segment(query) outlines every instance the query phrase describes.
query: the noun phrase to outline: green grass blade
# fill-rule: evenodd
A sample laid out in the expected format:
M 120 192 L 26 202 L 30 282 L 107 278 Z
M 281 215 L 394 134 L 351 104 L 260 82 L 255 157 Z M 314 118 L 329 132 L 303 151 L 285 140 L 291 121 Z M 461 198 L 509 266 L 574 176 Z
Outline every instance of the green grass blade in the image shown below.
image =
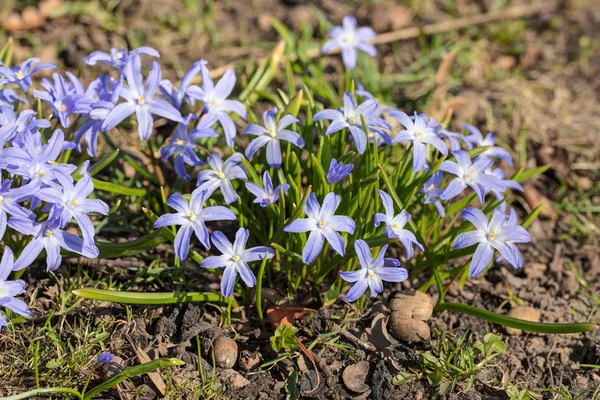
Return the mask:
M 118 155 L 120 151 L 119 149 L 115 149 L 112 153 L 106 155 L 101 159 L 90 167 L 89 170 L 90 175 L 93 176 L 100 172 L 101 171 L 111 163 L 113 162 Z
M 444 311 L 444 310 L 462 313 L 470 315 L 502 326 L 518 329 L 529 332 L 552 334 L 568 334 L 586 332 L 598 329 L 598 325 L 591 323 L 551 323 L 531 322 L 499 314 L 473 306 L 449 302 L 444 302 L 435 306 L 435 311 Z
M 74 396 L 79 399 L 85 399 L 76 389 L 57 387 L 52 388 L 44 388 L 36 389 L 26 392 L 2 398 L 5 400 L 18 400 L 25 399 L 33 397 L 37 397 L 45 394 L 64 393 L 75 395 Z
M 229 303 L 231 300 L 235 309 L 240 305 L 232 298 L 226 298 L 219 293 L 207 292 L 154 292 L 150 293 L 107 290 L 90 288 L 82 288 L 72 291 L 75 295 L 83 298 L 102 301 L 107 301 L 122 304 L 157 305 L 180 303 L 205 302 L 214 302 Z
M 132 255 L 138 252 L 153 248 L 163 243 L 167 242 L 169 238 L 165 236 L 163 230 L 157 230 L 152 233 L 132 241 L 122 243 L 100 242 L 95 243 L 99 250 L 100 251 L 99 258 L 110 259 Z
M 134 367 L 130 367 L 113 377 L 92 389 L 85 395 L 84 400 L 90 400 L 95 396 L 106 390 L 111 388 L 131 377 L 154 371 L 155 369 L 184 365 L 185 363 L 181 360 L 174 358 L 161 358 Z
M 96 179 L 92 179 L 95 189 L 118 194 L 125 195 L 141 197 L 145 196 L 147 192 L 143 189 L 131 188 L 108 182 L 102 181 Z

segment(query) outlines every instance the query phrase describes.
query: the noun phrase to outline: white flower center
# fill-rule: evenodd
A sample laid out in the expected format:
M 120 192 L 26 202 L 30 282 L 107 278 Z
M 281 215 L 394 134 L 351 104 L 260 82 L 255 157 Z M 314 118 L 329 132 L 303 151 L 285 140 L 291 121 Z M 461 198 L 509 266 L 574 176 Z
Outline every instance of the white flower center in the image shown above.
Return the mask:
M 74 209 L 73 208 L 78 205 L 78 201 L 77 200 L 73 200 L 68 203 L 70 204 L 68 204 L 70 209 Z
M 231 258 L 232 261 L 237 262 L 240 258 L 239 256 L 235 255 L 234 254 Z
M 40 177 L 42 177 L 46 175 L 45 171 L 43 170 L 41 170 L 36 174 Z
M 368 278 L 372 278 L 376 275 L 375 274 L 373 271 L 369 270 L 368 273 Z
M 123 57 L 123 53 L 121 52 L 117 52 L 115 56 L 118 59 L 122 59 Z
M 399 224 L 396 223 L 392 225 L 392 229 L 393 229 L 395 230 L 399 228 Z
M 64 104 L 62 104 L 59 108 L 59 109 L 61 112 L 65 112 L 67 110 L 67 106 Z
M 138 104 L 142 105 L 145 104 L 146 101 L 144 96 L 138 96 L 138 100 L 137 98 Z
M 268 131 L 268 133 L 271 137 L 275 137 L 277 133 L 274 128 L 270 128 Z
M 215 173 L 217 176 L 218 177 L 221 179 L 222 179 L 226 176 L 225 175 L 221 170 L 217 171 Z
M 469 174 L 468 172 L 465 176 L 465 180 L 470 180 L 473 176 L 473 174 L 469 172 Z
M 271 200 L 271 196 L 267 195 L 265 198 L 266 201 L 270 201 Z M 1 201 L 0 203 L 1 205 Z
M 189 220 L 193 222 L 194 221 L 197 219 L 196 215 L 192 212 L 191 211 L 188 215 Z
M 357 118 L 353 115 L 349 117 L 349 123 L 351 124 L 355 124 L 356 119 Z
M 47 237 L 51 237 L 53 234 L 54 233 L 50 230 L 48 228 L 44 234 Z
M 325 220 L 321 220 L 320 222 L 319 220 L 319 227 L 323 228 L 324 226 L 325 228 L 326 222 Z
M 488 238 L 490 240 L 494 240 L 497 235 L 495 231 L 491 231 L 490 233 L 489 231 Z
M 3 196 L 0 195 L 0 205 L 4 204 L 3 203 Z
M 420 138 L 424 135 L 423 131 L 419 131 L 415 136 L 417 137 L 415 138 Z
M 181 139 L 178 139 L 173 143 L 178 146 L 183 146 L 185 142 Z
M 434 184 L 432 184 L 426 189 L 429 191 L 431 191 L 435 189 L 435 188 Z
M 16 74 L 17 79 L 23 79 L 24 77 L 24 75 L 21 69 L 19 69 Z

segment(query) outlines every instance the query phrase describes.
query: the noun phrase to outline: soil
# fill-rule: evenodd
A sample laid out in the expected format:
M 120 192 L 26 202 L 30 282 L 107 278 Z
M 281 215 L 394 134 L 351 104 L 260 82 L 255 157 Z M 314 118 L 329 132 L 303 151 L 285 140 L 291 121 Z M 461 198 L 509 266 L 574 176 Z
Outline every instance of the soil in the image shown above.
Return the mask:
M 539 203 L 546 208 L 529 229 L 533 245 L 522 247 L 526 267 L 516 271 L 502 262 L 483 276 L 467 280 L 463 289 L 456 283 L 445 299 L 504 313 L 521 303 L 538 309 L 544 322 L 596 321 L 597 295 L 600 285 L 600 252 L 597 214 L 583 212 L 583 220 L 564 208 L 564 204 L 599 206 L 598 177 L 598 133 L 600 126 L 600 55 L 595 47 L 583 65 L 583 39 L 600 40 L 600 13 L 567 2 L 560 11 L 529 18 L 518 45 L 525 47 L 516 55 L 512 54 L 513 43 L 492 42 L 473 59 L 459 87 L 452 87 L 446 94 L 446 103 L 467 101 L 455 110 L 456 120 L 496 121 L 495 130 L 509 146 L 525 146 L 528 167 L 549 165 L 549 170 L 526 187 L 526 194 L 515 199 L 522 217 Z M 390 287 L 361 314 L 341 300 L 326 308 L 304 287 L 292 303 L 318 310 L 296 322 L 299 338 L 306 347 L 320 335 L 332 332 L 340 320 L 348 321 L 347 331 L 362 341 L 372 343 L 379 349 L 371 352 L 342 335 L 338 342 L 350 348 L 350 354 L 333 345 L 319 345 L 314 349 L 322 383 L 314 392 L 316 377 L 311 361 L 298 353 L 268 369 L 246 371 L 237 364 L 232 372 L 216 368 L 215 388 L 224 383 L 223 397 L 234 399 L 286 399 L 285 381 L 293 370 L 299 372 L 298 385 L 306 397 L 322 399 L 437 399 L 508 399 L 505 389 L 508 382 L 520 389 L 551 388 L 590 398 L 600 383 L 600 372 L 580 365 L 600 363 L 600 341 L 595 333 L 569 335 L 507 334 L 502 328 L 473 317 L 446 312 L 435 314 L 428 322 L 433 331 L 456 333 L 471 332 L 478 341 L 488 332 L 499 332 L 506 342 L 506 353 L 475 377 L 471 386 L 461 381 L 451 394 L 440 396 L 424 377 L 397 386 L 391 382 L 398 373 L 417 368 L 420 351 L 430 349 L 430 343 L 404 344 L 380 334 L 368 334 L 374 320 L 388 316 L 386 298 L 399 287 Z M 32 52 L 73 70 L 82 67 L 79 60 L 93 50 L 147 44 L 161 50 L 164 74 L 173 78 L 202 56 L 214 67 L 264 55 L 278 39 L 268 20 L 272 15 L 298 31 L 304 22 L 316 25 L 318 14 L 334 21 L 355 10 L 362 23 L 369 23 L 370 14 L 394 2 L 382 1 L 380 6 L 356 6 L 355 2 L 318 1 L 293 6 L 276 0 L 248 2 L 216 2 L 207 20 L 193 22 L 179 1 L 128 0 L 120 2 L 113 14 L 104 7 L 110 2 L 89 2 L 89 8 L 61 8 L 38 29 L 12 32 L 17 42 L 15 57 L 21 59 Z M 140 351 L 150 357 L 180 357 L 187 365 L 169 372 L 176 398 L 187 398 L 205 383 L 199 369 L 208 377 L 213 371 L 210 345 L 221 333 L 235 338 L 241 352 L 258 353 L 262 363 L 277 358 L 269 340 L 274 328 L 262 328 L 254 307 L 234 310 L 231 325 L 222 328 L 223 316 L 213 305 L 201 304 L 126 308 L 107 303 L 85 301 L 80 308 L 59 311 L 68 314 L 59 334 L 67 336 L 78 330 L 70 324 L 79 319 L 114 328 L 105 345 L 122 359 L 105 367 L 93 380 L 106 379 L 124 366 L 139 364 Z M 133 257 L 81 267 L 66 263 L 51 280 L 42 270 L 27 272 L 28 296 L 38 292 L 33 306 L 35 326 L 43 326 L 59 295 L 67 291 L 60 276 L 75 277 L 84 267 L 91 276 L 125 282 L 140 281 L 131 290 L 173 290 L 179 286 L 167 281 L 158 283 L 140 272 L 153 257 Z M 105 398 L 130 398 L 136 387 L 142 399 L 156 398 L 160 394 L 150 376 L 141 376 L 124 383 L 119 391 L 105 392 Z M 365 393 L 352 392 L 342 381 L 343 369 L 364 359 L 369 363 Z M 7 377 L 0 385 L 0 394 L 15 394 L 36 386 L 31 368 L 25 376 Z M 425 23 L 451 18 L 436 1 L 430 7 L 417 11 L 417 21 Z M 219 290 L 216 276 L 194 272 L 188 280 L 200 290 Z M 489 1 L 457 2 L 458 12 L 473 14 L 488 11 Z M 403 42 L 406 60 L 418 59 L 421 45 L 418 40 Z M 391 46 L 381 46 L 381 65 L 391 67 Z M 0 336 L 0 349 L 16 345 L 4 331 Z M 504 78 L 491 77 L 486 65 L 496 65 Z M 515 109 L 508 118 L 503 112 L 510 101 Z M 162 245 L 155 251 L 165 255 L 173 250 Z M 560 398 L 553 392 L 541 392 L 543 398 Z M 521 132 L 527 132 L 526 143 L 519 143 Z M 90 371 L 87 365 L 81 372 L 83 377 Z M 437 294 L 434 287 L 428 293 L 435 298 Z

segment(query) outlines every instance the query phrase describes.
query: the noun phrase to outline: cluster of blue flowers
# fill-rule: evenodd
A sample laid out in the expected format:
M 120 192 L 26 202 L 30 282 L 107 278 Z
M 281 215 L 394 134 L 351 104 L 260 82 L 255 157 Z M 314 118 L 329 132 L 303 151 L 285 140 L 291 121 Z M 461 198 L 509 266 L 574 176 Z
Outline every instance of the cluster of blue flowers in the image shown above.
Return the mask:
M 236 152 L 224 160 L 220 153 L 202 149 L 206 157 L 203 161 L 198 141 L 218 137 L 217 129 L 222 130 L 227 146 L 235 149 L 238 129 L 231 115 L 246 119 L 247 110 L 241 102 L 230 98 L 236 83 L 235 71 L 229 69 L 215 84 L 205 60 L 196 61 L 178 83 L 162 79 L 160 64 L 154 60 L 146 77 L 142 72 L 142 57 L 160 58 L 158 51 L 145 46 L 131 51 L 112 49 L 111 53 L 94 52 L 83 60 L 87 65 L 106 64 L 115 70 L 94 80 L 85 88 L 76 76 L 68 72 L 63 76 L 57 73 L 41 81 L 42 90 L 30 90 L 34 73 L 56 67 L 33 58 L 14 67 L 0 67 L 0 238 L 5 243 L 0 272 L 0 304 L 20 314 L 29 315 L 27 305 L 14 297 L 24 292 L 23 281 L 5 281 L 10 272 L 28 267 L 45 249 L 47 270 L 57 269 L 61 263 L 61 249 L 87 257 L 96 258 L 99 253 L 94 241 L 95 231 L 89 213 L 107 215 L 110 209 L 104 202 L 89 197 L 95 190 L 87 161 L 79 166 L 60 161 L 64 150 L 87 151 L 89 156 L 98 157 L 98 141 L 101 133 L 107 134 L 131 117 L 135 118 L 140 140 L 145 141 L 152 137 L 154 118 L 163 118 L 175 123 L 173 134 L 159 151 L 164 162 L 172 158 L 176 174 L 185 181 L 192 181 L 194 168 L 204 167 L 196 175 L 197 187 L 187 201 L 180 193 L 173 193 L 166 203 L 177 212 L 160 216 L 154 227 L 179 226 L 174 243 L 176 256 L 183 261 L 188 256 L 192 232 L 207 251 L 213 245 L 222 254 L 205 258 L 200 267 L 224 269 L 221 288 L 224 296 L 231 297 L 238 274 L 247 286 L 255 286 L 256 279 L 248 264 L 274 256 L 273 249 L 262 246 L 246 249 L 250 231 L 240 228 L 233 244 L 220 232 L 209 233 L 205 223 L 209 221 L 236 220 L 236 214 L 226 206 L 205 206 L 206 201 L 219 190 L 227 206 L 240 198 L 232 182 L 249 180 L 242 163 L 244 154 Z M 434 204 L 440 216 L 445 217 L 444 203 L 458 196 L 470 187 L 483 204 L 488 193 L 501 200 L 506 189 L 523 190 L 517 182 L 508 179 L 500 168 L 493 169 L 494 160 L 502 160 L 512 165 L 511 154 L 497 145 L 493 133 L 485 136 L 474 126 L 464 125 L 469 135 L 449 131 L 432 118 L 418 113 L 412 115 L 380 105 L 374 96 L 358 83 L 358 91 L 343 94 L 341 109 L 325 109 L 315 114 L 313 121 L 330 121 L 325 131 L 326 137 L 346 130 L 359 154 L 363 155 L 371 142 L 381 146 L 412 146 L 412 169 L 414 173 L 427 172 L 439 157 L 451 157 L 457 161 L 445 160 L 420 190 L 423 204 Z M 530 241 L 528 233 L 517 224 L 514 212 L 509 215 L 503 202 L 489 223 L 481 211 L 468 207 L 461 215 L 475 225 L 476 231 L 458 234 L 454 247 L 460 248 L 477 244 L 470 271 L 472 276 L 479 274 L 491 261 L 495 250 L 517 269 L 524 264 L 516 244 Z M 309 234 L 301 256 L 305 264 L 313 263 L 321 253 L 325 242 L 342 257 L 346 252 L 346 242 L 341 233 L 354 235 L 356 222 L 348 216 L 335 214 L 342 198 L 331 191 L 320 201 L 312 192 L 303 207 L 307 217 L 286 222 L 284 232 Z M 267 164 L 274 169 L 282 168 L 282 141 L 299 149 L 309 146 L 299 132 L 303 122 L 291 114 L 281 115 L 276 107 L 263 114 L 263 125 L 249 123 L 242 133 L 253 137 L 245 149 L 245 156 L 249 161 L 264 147 Z M 355 301 L 369 288 L 373 297 L 383 291 L 383 281 L 401 282 L 409 276 L 398 260 L 385 258 L 386 245 L 374 261 L 365 241 L 357 237 L 354 243 L 361 269 L 340 274 L 344 280 L 355 283 L 346 296 L 347 301 Z M 332 38 L 323 45 L 323 54 L 339 47 L 346 67 L 352 69 L 357 65 L 357 50 L 375 56 L 375 48 L 370 42 L 376 35 L 370 28 L 358 28 L 354 17 L 345 17 L 341 27 L 335 27 L 328 33 Z M 373 215 L 375 226 L 384 225 L 384 232 L 391 239 L 397 239 L 405 248 L 407 260 L 414 256 L 414 247 L 423 252 L 424 246 L 406 226 L 412 217 L 405 209 L 397 213 L 389 193 L 379 191 L 384 213 Z M 274 184 L 269 171 L 264 170 L 262 184 L 246 182 L 245 186 L 261 207 L 273 207 L 291 187 L 286 183 Z M 333 158 L 325 176 L 332 189 L 342 189 L 355 165 Z M 31 237 L 15 261 L 9 244 L 17 244 L 16 238 L 4 234 L 8 226 L 16 233 Z M 33 97 L 51 107 L 52 117 L 44 120 L 34 110 Z M 74 220 L 81 231 L 81 237 L 65 230 Z M 396 133 L 381 110 L 404 128 Z M 487 148 L 472 160 L 467 151 L 477 147 Z M 196 102 L 201 103 L 201 113 L 195 112 Z M 7 322 L 0 314 L 0 326 Z M 30 108 L 18 111 L 22 104 Z M 200 77 L 201 86 L 193 84 Z

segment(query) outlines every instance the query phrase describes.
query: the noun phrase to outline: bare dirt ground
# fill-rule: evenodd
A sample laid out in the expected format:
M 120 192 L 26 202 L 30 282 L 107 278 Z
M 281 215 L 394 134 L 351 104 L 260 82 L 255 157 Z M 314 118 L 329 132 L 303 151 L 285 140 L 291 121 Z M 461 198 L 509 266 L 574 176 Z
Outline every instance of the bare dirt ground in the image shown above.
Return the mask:
M 388 83 L 395 105 L 408 111 L 423 106 L 442 115 L 452 107 L 456 123 L 472 121 L 497 133 L 521 163 L 530 167 L 549 165 L 550 169 L 534 182 L 528 183 L 524 194 L 514 199 L 522 216 L 540 204 L 544 207 L 539 219 L 530 226 L 533 243 L 524 249 L 525 267 L 517 272 L 505 265 L 497 265 L 488 274 L 453 286 L 447 299 L 504 313 L 521 304 L 539 309 L 543 322 L 599 321 L 596 312 L 600 302 L 600 157 L 600 6 L 591 2 L 569 1 L 532 17 L 460 29 L 438 35 L 379 46 L 379 66 L 390 78 Z M 276 358 L 269 341 L 272 331 L 261 329 L 254 309 L 235 311 L 232 326 L 220 328 L 224 316 L 211 305 L 188 305 L 155 308 L 129 307 L 75 300 L 69 291 L 93 280 L 108 280 L 131 290 L 172 290 L 181 283 L 152 273 L 152 263 L 161 253 L 89 265 L 66 264 L 54 275 L 32 270 L 27 276 L 35 319 L 33 327 L 25 323 L 0 334 L 0 396 L 35 388 L 32 355 L 34 344 L 42 336 L 40 371 L 42 386 L 84 383 L 99 345 L 119 355 L 121 365 L 135 365 L 144 357 L 171 356 L 185 360 L 186 367 L 160 374 L 170 398 L 278 399 L 287 397 L 285 382 L 291 371 L 299 371 L 298 386 L 306 392 L 315 385 L 315 374 L 308 360 L 298 357 L 284 359 L 266 372 L 246 371 L 240 365 L 259 354 L 262 363 Z M 532 334 L 508 335 L 503 329 L 472 317 L 444 312 L 433 316 L 428 325 L 439 332 L 430 343 L 404 344 L 395 342 L 383 352 L 370 352 L 343 335 L 322 338 L 340 327 L 368 343 L 387 312 L 387 291 L 361 315 L 342 302 L 321 309 L 313 294 L 306 289 L 293 302 L 320 310 L 298 324 L 306 346 L 316 340 L 322 384 L 312 398 L 429 399 L 515 399 L 507 389 L 515 388 L 529 398 L 596 398 L 600 382 L 600 345 L 597 333 L 558 336 Z M 94 50 L 148 45 L 160 50 L 164 75 L 180 77 L 190 63 L 204 57 L 213 68 L 233 62 L 241 64 L 264 57 L 279 39 L 269 20 L 274 17 L 290 26 L 300 37 L 323 36 L 320 20 L 338 21 L 348 13 L 381 31 L 475 15 L 522 2 L 470 1 L 420 1 L 404 8 L 384 0 L 365 5 L 352 1 L 316 0 L 293 6 L 277 0 L 208 2 L 125 0 L 121 1 L 54 1 L 47 20 L 32 29 L 0 32 L 0 44 L 10 36 L 15 39 L 17 60 L 33 55 L 75 71 L 83 68 L 80 59 Z M 443 332 L 452 332 L 455 338 L 468 331 L 479 341 L 488 332 L 500 332 L 506 344 L 506 352 L 468 380 L 459 380 L 451 393 L 442 395 L 421 375 L 399 385 L 391 382 L 401 371 L 419 370 L 418 351 L 434 349 Z M 237 339 L 243 357 L 235 368 L 238 374 L 229 380 L 211 366 L 211 342 L 223 329 Z M 107 398 L 157 398 L 157 382 L 143 375 L 106 394 Z M 341 377 L 344 367 L 362 360 L 369 361 L 365 393 L 351 392 Z M 218 283 L 213 276 L 189 273 L 186 284 L 201 290 L 217 290 Z M 0 11 L 4 21 L 13 10 L 20 12 L 37 3 L 6 0 Z M 442 83 L 433 79 L 443 60 L 441 53 L 456 53 Z M 111 374 L 110 370 L 95 373 L 94 381 Z M 81 70 L 84 81 L 90 69 Z M 246 79 L 242 65 L 240 82 Z

